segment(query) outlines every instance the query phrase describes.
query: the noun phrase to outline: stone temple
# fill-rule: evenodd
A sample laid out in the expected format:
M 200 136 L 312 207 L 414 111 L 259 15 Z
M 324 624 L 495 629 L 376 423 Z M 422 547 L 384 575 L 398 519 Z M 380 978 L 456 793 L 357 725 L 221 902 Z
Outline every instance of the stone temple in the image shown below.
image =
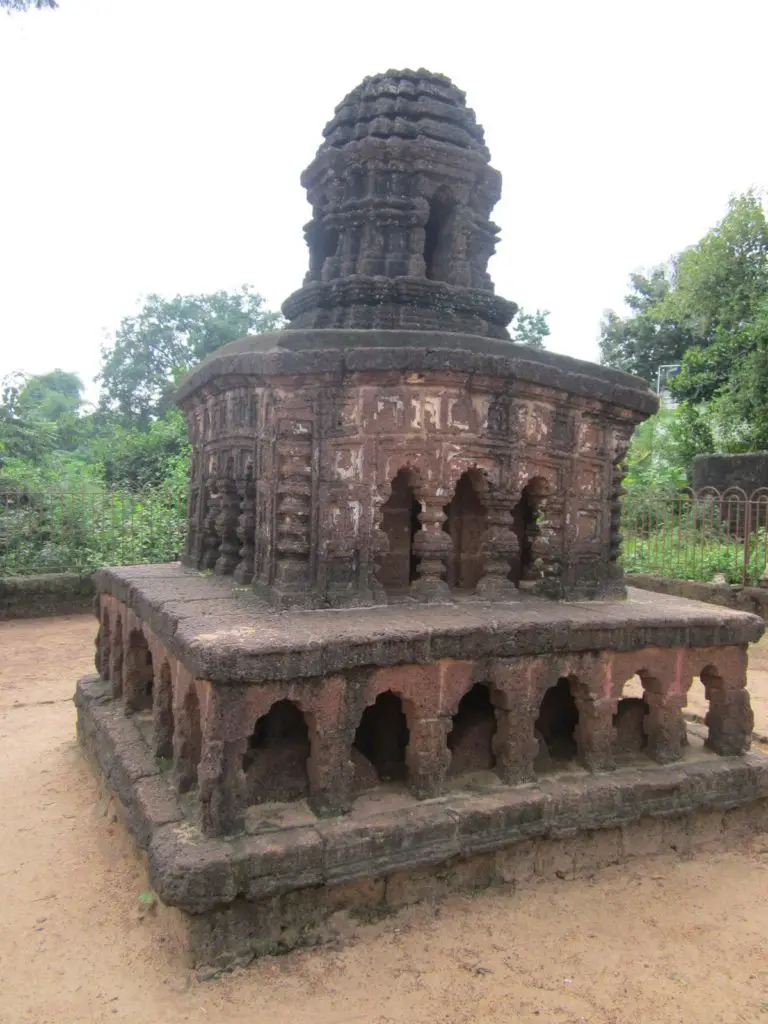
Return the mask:
M 97 675 L 79 681 L 76 698 L 79 736 L 146 860 L 160 907 L 178 923 L 193 960 L 220 964 L 321 939 L 341 912 L 365 914 L 454 888 L 507 882 L 679 848 L 765 815 L 768 769 L 761 755 L 748 753 L 753 722 L 746 682 L 747 645 L 760 637 L 764 623 L 753 616 L 626 588 L 619 560 L 622 464 L 634 428 L 658 407 L 644 383 L 622 373 L 509 342 L 516 305 L 496 295 L 487 269 L 499 231 L 490 218 L 502 187 L 474 114 L 449 79 L 423 71 L 392 71 L 367 79 L 341 102 L 302 181 L 313 211 L 306 232 L 310 266 L 302 287 L 285 301 L 286 329 L 227 344 L 191 372 L 178 389 L 193 448 L 186 547 L 180 564 L 107 569 L 97 573 Z M 682 709 L 694 684 L 710 701 L 706 723 L 687 727 Z

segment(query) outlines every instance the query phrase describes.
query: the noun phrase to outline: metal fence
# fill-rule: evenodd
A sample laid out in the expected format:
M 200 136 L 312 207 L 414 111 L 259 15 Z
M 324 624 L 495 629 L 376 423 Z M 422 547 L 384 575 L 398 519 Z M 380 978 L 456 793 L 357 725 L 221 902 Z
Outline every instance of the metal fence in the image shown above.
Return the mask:
M 158 488 L 135 492 L 101 488 L 0 490 L 0 576 L 63 572 L 88 572 L 100 566 L 174 561 L 180 557 L 186 525 L 186 496 L 181 488 Z M 748 495 L 735 487 L 722 493 L 709 488 L 699 492 L 632 491 L 623 498 L 623 538 L 622 561 L 626 571 L 655 573 L 669 577 L 710 581 L 722 575 L 731 584 L 759 584 L 768 564 L 768 487 Z
M 646 572 L 676 578 L 712 581 L 720 577 L 730 584 L 758 584 L 764 576 L 768 562 L 768 487 L 748 493 L 735 487 L 722 492 L 709 487 L 699 491 L 662 492 L 632 491 L 623 499 L 622 528 L 623 535 L 622 562 L 626 572 Z
M 177 488 L 150 488 L 137 493 L 103 488 L 63 489 L 48 487 L 37 489 L 0 490 L 0 576 L 27 575 L 63 572 L 87 572 L 104 565 L 173 561 L 180 557 L 186 525 L 186 496 Z

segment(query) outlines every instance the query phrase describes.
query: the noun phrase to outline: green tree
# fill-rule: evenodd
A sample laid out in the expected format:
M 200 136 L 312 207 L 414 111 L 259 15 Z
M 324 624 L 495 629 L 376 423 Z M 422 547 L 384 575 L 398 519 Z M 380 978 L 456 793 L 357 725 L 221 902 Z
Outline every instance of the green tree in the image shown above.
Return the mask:
M 550 335 L 550 328 L 548 323 L 549 311 L 537 309 L 534 313 L 527 313 L 521 306 L 513 324 L 511 337 L 512 341 L 538 349 L 544 349 L 544 339 Z
M 88 458 L 101 478 L 109 487 L 121 487 L 131 490 L 162 484 L 172 477 L 181 465 L 185 476 L 188 470 L 189 450 L 187 422 L 179 410 L 170 408 L 163 416 L 151 422 L 146 431 L 127 428 L 112 414 L 95 413 L 94 436 L 88 447 Z
M 73 450 L 81 439 L 81 422 L 78 414 L 82 403 L 83 384 L 78 375 L 57 369 L 47 374 L 31 376 L 18 372 L 8 375 L 0 387 L 0 451 L 4 459 L 26 459 L 37 463 L 53 450 Z
M 38 419 L 54 422 L 60 417 L 69 414 L 77 414 L 82 404 L 83 382 L 77 374 L 57 369 L 48 373 L 29 377 L 19 391 L 17 399 L 17 409 L 20 416 L 26 419 Z
M 272 330 L 282 323 L 280 314 L 263 309 L 264 299 L 244 285 L 239 291 L 174 297 L 170 300 L 151 294 L 137 315 L 123 319 L 115 335 L 113 346 L 103 348 L 101 370 L 98 378 L 102 385 L 102 409 L 116 412 L 125 425 L 147 429 L 151 421 L 171 407 L 174 392 L 180 378 L 194 365 L 223 345 L 246 335 Z
M 682 370 L 671 389 L 678 398 L 696 403 L 708 402 L 727 393 L 734 394 L 750 382 L 751 376 L 759 364 L 758 352 L 766 330 L 765 301 L 768 291 L 768 222 L 759 196 L 754 191 L 731 199 L 724 219 L 696 245 L 679 255 L 675 268 L 675 286 L 663 300 L 661 312 L 683 321 L 691 336 L 691 344 L 682 361 Z M 735 410 L 740 404 L 737 400 L 730 405 Z
M 656 267 L 648 276 L 636 272 L 630 276 L 631 291 L 624 299 L 631 312 L 629 316 L 622 317 L 612 310 L 607 310 L 601 323 L 600 354 L 602 364 L 633 374 L 655 385 L 659 366 L 679 363 L 691 342 L 690 335 L 678 319 L 663 310 L 663 303 L 671 288 L 665 267 Z

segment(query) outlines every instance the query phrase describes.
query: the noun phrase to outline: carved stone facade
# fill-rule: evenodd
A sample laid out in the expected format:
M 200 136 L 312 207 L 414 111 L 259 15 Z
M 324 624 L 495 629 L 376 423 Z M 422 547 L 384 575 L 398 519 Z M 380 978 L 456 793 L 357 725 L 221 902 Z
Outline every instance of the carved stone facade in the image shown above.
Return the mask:
M 514 599 L 522 589 L 556 598 L 621 596 L 625 591 L 618 562 L 620 466 L 635 425 L 655 407 L 655 398 L 625 375 L 592 367 L 586 379 L 584 363 L 475 338 L 471 350 L 421 332 L 284 332 L 225 347 L 194 371 L 181 387 L 180 400 L 189 420 L 194 452 L 186 565 L 226 575 L 237 568 L 239 544 L 253 549 L 252 587 L 278 607 L 332 607 L 379 604 L 406 599 L 448 601 L 461 591 L 492 601 Z M 405 502 L 400 517 L 394 516 L 392 501 Z M 245 501 L 250 514 L 237 519 Z M 246 427 L 241 410 L 252 411 Z

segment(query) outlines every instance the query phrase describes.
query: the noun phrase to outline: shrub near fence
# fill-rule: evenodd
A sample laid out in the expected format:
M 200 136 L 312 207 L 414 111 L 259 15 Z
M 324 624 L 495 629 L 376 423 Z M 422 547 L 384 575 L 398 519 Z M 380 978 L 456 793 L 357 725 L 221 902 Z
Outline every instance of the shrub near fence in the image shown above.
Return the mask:
M 145 562 L 167 562 L 179 559 L 184 539 L 187 497 L 178 488 L 156 487 L 136 493 L 98 488 L 78 490 L 53 489 L 0 491 L 0 576 L 22 576 L 65 572 L 84 573 L 105 565 L 135 564 Z
M 184 486 L 163 486 L 134 493 L 102 488 L 0 491 L 0 576 L 25 576 L 60 572 L 85 573 L 102 566 L 175 561 L 180 557 L 186 526 L 186 496 Z M 711 581 L 721 574 L 729 584 L 759 584 L 768 564 L 768 491 L 761 490 L 748 496 L 735 488 L 721 494 L 709 488 L 697 493 L 632 489 L 623 500 L 623 565 L 627 573 L 649 573 L 676 579 Z

